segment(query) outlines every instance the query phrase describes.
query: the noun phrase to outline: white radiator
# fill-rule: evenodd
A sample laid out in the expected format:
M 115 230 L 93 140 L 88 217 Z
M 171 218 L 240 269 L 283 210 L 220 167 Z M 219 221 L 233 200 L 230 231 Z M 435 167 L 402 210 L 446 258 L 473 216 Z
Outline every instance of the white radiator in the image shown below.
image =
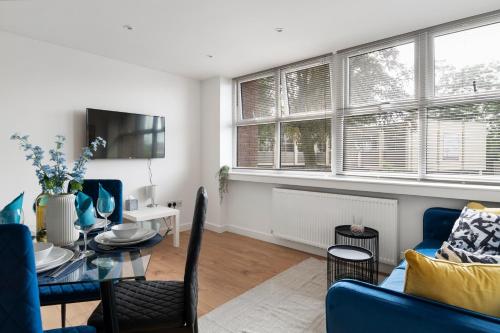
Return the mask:
M 334 230 L 336 226 L 346 224 L 351 225 L 354 217 L 357 221 L 361 220 L 364 226 L 371 227 L 379 231 L 380 262 L 393 265 L 397 264 L 398 256 L 398 221 L 397 200 L 305 191 L 273 188 L 272 199 L 272 212 L 271 233 L 277 237 L 326 249 L 335 242 L 335 235 Z

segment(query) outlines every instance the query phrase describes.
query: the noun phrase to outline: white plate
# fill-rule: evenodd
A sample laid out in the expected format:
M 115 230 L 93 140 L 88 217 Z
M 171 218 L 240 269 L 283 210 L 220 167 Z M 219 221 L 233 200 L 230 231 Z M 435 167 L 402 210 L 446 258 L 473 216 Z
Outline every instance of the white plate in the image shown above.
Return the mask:
M 38 274 L 55 268 L 60 266 L 72 259 L 74 253 L 70 250 L 62 248 L 56 247 L 55 246 L 51 252 L 50 257 L 54 253 L 59 255 L 60 256 L 58 260 L 52 261 L 50 264 L 39 267 L 38 266 L 36 270 Z
M 111 231 L 105 232 L 98 235 L 94 238 L 95 242 L 102 245 L 106 245 L 115 247 L 132 245 L 140 243 L 150 239 L 156 236 L 157 232 L 153 230 L 150 230 L 143 238 L 136 240 L 124 242 L 120 242 L 120 243 L 110 241 L 108 237 L 109 233 L 113 233 Z
M 44 260 L 39 262 L 35 261 L 36 267 L 36 269 L 40 269 L 52 264 L 57 261 L 63 258 L 65 254 L 65 252 L 60 250 L 62 250 L 62 249 L 58 247 L 53 247 L 51 251 L 48 256 Z
M 128 238 L 119 238 L 111 231 L 102 234 L 106 234 L 103 236 L 106 241 L 113 243 L 121 243 L 134 241 L 142 239 L 148 235 L 152 230 L 150 229 L 143 229 L 139 228 L 133 236 L 127 239 Z

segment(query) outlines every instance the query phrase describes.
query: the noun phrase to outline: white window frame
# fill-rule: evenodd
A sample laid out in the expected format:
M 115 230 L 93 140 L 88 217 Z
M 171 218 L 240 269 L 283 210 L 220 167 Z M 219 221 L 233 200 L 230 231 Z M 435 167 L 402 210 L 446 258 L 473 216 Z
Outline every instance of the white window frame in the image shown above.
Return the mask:
M 234 102 L 233 127 L 233 169 L 279 170 L 288 171 L 290 170 L 281 168 L 281 124 L 287 122 L 314 120 L 327 118 L 332 119 L 334 112 L 333 84 L 332 75 L 333 59 L 331 54 L 313 58 L 305 61 L 288 65 L 274 69 L 238 78 L 233 80 L 235 101 Z M 306 113 L 307 112 L 291 115 L 288 114 L 288 106 L 285 77 L 286 73 L 318 66 L 324 64 L 328 64 L 330 69 L 330 89 L 332 109 L 323 111 Z M 269 124 L 274 123 L 275 129 L 274 165 L 272 169 L 255 167 L 241 167 L 237 165 L 237 148 L 238 144 L 237 139 L 237 131 L 238 127 L 243 126 L 265 124 Z M 272 117 L 265 117 L 249 119 L 243 119 L 241 96 L 241 83 L 272 76 L 275 76 L 276 87 L 277 91 L 276 100 L 276 114 Z M 333 166 L 333 154 L 330 152 L 330 165 Z M 282 99 L 285 99 L 284 108 L 287 112 L 282 111 Z M 335 138 L 331 137 L 332 142 L 331 147 Z M 299 170 L 306 172 L 312 171 L 310 170 Z M 320 172 L 332 172 L 330 170 Z
M 428 174 L 426 167 L 427 158 L 426 153 L 426 147 L 427 109 L 438 106 L 480 103 L 491 101 L 500 101 L 500 91 L 481 93 L 472 95 L 435 97 L 434 66 L 434 38 L 444 35 L 500 22 L 500 14 L 496 12 L 491 15 L 486 14 L 481 16 L 457 21 L 372 43 L 343 52 L 337 53 L 335 59 L 336 65 L 341 68 L 341 82 L 335 81 L 337 93 L 336 103 L 337 115 L 334 120 L 337 133 L 341 132 L 341 136 L 337 136 L 337 150 L 332 153 L 337 156 L 337 170 L 333 175 L 343 175 L 362 176 L 382 178 L 402 178 L 424 180 L 482 183 L 500 183 L 500 176 L 433 174 Z M 417 174 L 375 172 L 371 171 L 365 172 L 343 171 L 343 137 L 342 112 L 366 110 L 366 113 L 372 113 L 378 109 L 382 111 L 394 108 L 406 110 L 418 109 L 419 143 L 418 170 Z M 349 106 L 349 58 L 375 51 L 408 43 L 415 42 L 415 99 L 401 102 L 382 103 L 367 105 Z
M 347 52 L 337 53 L 337 59 L 341 62 L 342 74 L 342 83 L 337 82 L 337 94 L 343 98 L 337 98 L 337 103 L 336 108 L 338 113 L 335 119 L 337 131 L 342 131 L 342 136 L 338 138 L 337 149 L 336 153 L 337 157 L 336 174 L 350 176 L 367 176 L 381 178 L 395 178 L 420 179 L 420 164 L 421 152 L 418 153 L 418 169 L 416 173 L 381 172 L 382 171 L 348 171 L 344 170 L 344 133 L 343 118 L 345 114 L 349 114 L 354 112 L 358 115 L 365 114 L 371 114 L 402 110 L 406 111 L 413 110 L 417 110 L 417 117 L 420 122 L 420 114 L 418 102 L 420 94 L 419 78 L 420 64 L 421 59 L 419 52 L 419 48 L 421 41 L 418 34 L 414 34 L 395 38 L 387 41 L 371 43 Z M 414 75 L 415 79 L 414 86 L 414 98 L 406 100 L 401 100 L 390 102 L 384 102 L 351 106 L 350 104 L 349 73 L 349 59 L 361 55 L 380 50 L 407 44 L 414 43 Z
M 426 89 L 426 94 L 425 102 L 421 105 L 426 110 L 433 107 L 448 106 L 463 104 L 468 104 L 483 103 L 495 101 L 500 102 L 500 90 L 466 95 L 437 97 L 435 94 L 435 70 L 434 66 L 435 62 L 434 53 L 434 38 L 445 35 L 463 31 L 493 24 L 500 23 L 500 14 L 494 13 L 457 21 L 428 29 L 426 47 L 427 45 L 427 81 L 428 89 Z M 463 174 L 454 175 L 452 174 L 429 174 L 424 169 L 422 178 L 427 180 L 481 183 L 500 183 L 500 176 L 469 175 Z M 427 128 L 426 115 L 424 117 L 424 125 L 423 129 Z M 424 151 L 423 159 L 426 160 L 426 152 Z M 422 145 L 425 150 L 426 142 L 423 142 Z
M 333 110 L 324 112 L 289 115 L 286 91 L 281 86 L 285 79 L 285 74 L 292 71 L 315 66 L 325 63 L 320 57 L 242 77 L 233 80 L 233 169 L 257 169 L 265 172 L 271 169 L 237 167 L 237 126 L 275 123 L 275 170 L 289 172 L 293 170 L 280 169 L 280 127 L 281 122 L 321 119 L 331 116 L 331 176 L 362 176 L 368 179 L 372 178 L 389 179 L 393 178 L 426 181 L 440 181 L 456 183 L 500 184 L 500 176 L 449 175 L 443 174 L 427 174 L 426 159 L 426 148 L 427 108 L 450 105 L 480 103 L 492 101 L 500 101 L 500 91 L 481 93 L 475 95 L 436 97 L 434 77 L 434 38 L 440 36 L 491 24 L 500 23 L 500 11 L 488 13 L 447 23 L 351 48 L 329 56 L 331 97 Z M 419 131 L 418 170 L 416 174 L 380 172 L 343 172 L 343 141 L 344 131 L 342 121 L 342 112 L 349 112 L 351 108 L 358 111 L 363 109 L 368 112 L 376 110 L 390 110 L 394 108 L 405 110 L 417 109 Z M 415 42 L 415 99 L 368 105 L 349 106 L 349 78 L 348 58 L 386 48 L 405 44 L 411 42 Z M 242 120 L 240 83 L 267 76 L 273 72 L 277 83 L 276 116 L 256 119 Z M 287 114 L 281 114 L 282 101 Z

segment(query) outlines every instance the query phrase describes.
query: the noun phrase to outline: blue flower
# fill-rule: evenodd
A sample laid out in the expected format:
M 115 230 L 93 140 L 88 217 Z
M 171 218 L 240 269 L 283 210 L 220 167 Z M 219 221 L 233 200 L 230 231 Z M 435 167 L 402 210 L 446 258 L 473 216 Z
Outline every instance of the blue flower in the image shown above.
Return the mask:
M 35 173 L 44 193 L 52 193 L 56 194 L 64 192 L 64 185 L 66 181 L 71 180 L 82 183 L 85 175 L 87 162 L 92 158 L 93 154 L 100 146 L 105 147 L 107 142 L 99 137 L 90 143 L 89 147 L 83 147 L 81 156 L 76 160 L 72 171 L 68 172 L 66 157 L 63 151 L 61 150 L 64 146 L 66 139 L 63 135 L 56 135 L 55 144 L 55 149 L 50 149 L 49 153 L 51 164 L 42 164 L 44 157 L 44 150 L 39 146 L 34 146 L 28 141 L 29 135 L 20 135 L 16 133 L 11 135 L 10 139 L 18 141 L 21 149 L 26 152 L 25 159 L 30 160 L 35 168 Z

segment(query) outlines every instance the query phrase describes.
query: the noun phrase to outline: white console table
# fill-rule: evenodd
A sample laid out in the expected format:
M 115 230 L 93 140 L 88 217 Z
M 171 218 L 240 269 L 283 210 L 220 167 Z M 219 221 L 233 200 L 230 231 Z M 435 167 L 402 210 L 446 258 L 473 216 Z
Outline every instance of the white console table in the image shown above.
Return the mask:
M 131 211 L 123 210 L 123 218 L 135 222 L 139 222 L 146 221 L 163 218 L 173 218 L 173 243 L 174 247 L 179 247 L 179 234 L 180 214 L 179 210 L 163 206 L 158 206 L 154 207 L 147 207 L 141 208 L 137 210 Z

